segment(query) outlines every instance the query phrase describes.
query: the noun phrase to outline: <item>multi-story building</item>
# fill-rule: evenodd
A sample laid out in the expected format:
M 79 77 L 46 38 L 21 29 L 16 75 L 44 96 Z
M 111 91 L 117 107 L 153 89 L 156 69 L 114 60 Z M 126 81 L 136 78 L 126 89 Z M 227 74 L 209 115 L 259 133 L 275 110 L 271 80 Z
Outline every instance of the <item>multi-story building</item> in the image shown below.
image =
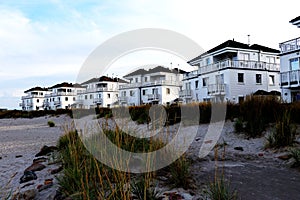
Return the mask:
M 128 82 L 123 81 L 122 79 L 106 77 L 107 76 L 103 76 L 99 78 L 93 78 L 81 84 L 85 89 L 78 92 L 77 97 L 76 104 L 76 108 L 93 108 L 97 106 L 104 107 L 110 107 L 116 105 L 118 105 L 118 97 L 119 93 L 118 91 L 119 85 L 121 85 Z
M 182 79 L 185 72 L 176 68 L 172 70 L 161 66 L 158 66 L 148 70 L 143 69 L 139 69 L 135 71 L 124 76 L 131 83 L 120 85 L 119 90 L 119 105 L 131 105 L 154 104 L 165 104 L 171 102 L 179 97 L 179 91 L 182 86 Z
M 256 44 L 250 45 L 242 43 L 233 40 L 229 40 L 206 52 L 188 62 L 190 65 L 199 67 L 196 71 L 189 72 L 184 75 L 183 84 L 183 88 L 180 92 L 180 98 L 186 103 L 194 101 L 215 101 L 213 102 L 229 101 L 234 103 L 238 103 L 244 100 L 245 96 L 255 92 L 259 90 L 263 90 L 267 92 L 276 91 L 277 93 L 280 91 L 279 82 L 279 72 L 280 68 L 279 63 L 279 51 L 275 49 L 270 48 Z
M 18 105 L 22 108 L 22 110 L 30 111 L 37 110 L 42 110 L 44 109 L 43 104 L 45 96 L 50 93 L 50 90 L 47 88 L 35 87 L 25 91 L 24 93 L 26 93 L 26 96 L 22 96 L 21 100 L 23 102 Z
M 283 101 L 290 103 L 290 102 L 299 101 L 300 99 L 300 54 L 300 37 L 298 37 L 285 42 L 280 43 L 280 47 L 281 51 L 280 56 L 280 77 L 282 93 L 282 97 Z M 291 24 L 296 25 L 299 29 L 300 27 L 300 16 L 298 16 L 298 17 L 290 21 Z
M 75 104 L 77 92 L 81 91 L 86 89 L 78 84 L 75 84 L 63 82 L 64 83 L 57 84 L 49 88 L 51 91 L 50 93 L 45 95 L 44 104 L 44 109 L 47 110 L 67 109 L 69 109 Z

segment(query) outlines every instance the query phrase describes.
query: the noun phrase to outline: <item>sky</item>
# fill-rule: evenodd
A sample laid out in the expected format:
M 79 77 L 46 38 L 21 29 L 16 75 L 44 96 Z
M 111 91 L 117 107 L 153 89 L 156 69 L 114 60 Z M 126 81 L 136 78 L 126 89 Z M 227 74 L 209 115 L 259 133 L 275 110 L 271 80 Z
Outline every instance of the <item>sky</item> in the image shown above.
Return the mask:
M 299 15 L 299 0 L 278 1 L 260 0 L 243 1 L 239 0 L 212 0 L 208 1 L 190 0 L 185 1 L 175 0 L 123 0 L 118 1 L 90 0 L 16 0 L 12 1 L 0 0 L 0 108 L 19 109 L 18 105 L 25 90 L 36 86 L 47 87 L 63 82 L 76 82 L 76 78 L 84 62 L 94 49 L 114 36 L 127 31 L 144 28 L 156 28 L 172 30 L 184 35 L 199 44 L 204 50 L 208 50 L 230 39 L 234 39 L 239 42 L 248 43 L 248 33 L 250 37 L 250 42 L 278 49 L 280 43 L 300 36 L 300 30 L 288 22 Z M 112 69 L 107 74 L 120 77 L 135 68 L 146 63 L 160 63 L 168 67 L 172 61 L 172 66 L 179 66 L 184 69 L 191 70 L 185 61 L 172 55 L 155 51 L 140 51 L 125 56 L 113 62 Z

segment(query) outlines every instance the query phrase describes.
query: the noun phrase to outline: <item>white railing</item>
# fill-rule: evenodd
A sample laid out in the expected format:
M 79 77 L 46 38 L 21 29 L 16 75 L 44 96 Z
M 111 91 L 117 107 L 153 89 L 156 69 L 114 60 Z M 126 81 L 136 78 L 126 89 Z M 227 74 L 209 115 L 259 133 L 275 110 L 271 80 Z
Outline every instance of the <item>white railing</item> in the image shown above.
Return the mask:
M 147 94 L 147 101 L 159 100 L 160 95 L 158 94 Z
M 187 79 L 197 77 L 198 75 L 198 70 L 194 70 L 196 71 L 192 71 L 187 73 L 183 75 L 183 79 Z
M 35 95 L 29 94 L 25 96 L 20 97 L 23 99 L 34 98 L 44 98 L 44 95 Z
M 291 52 L 292 51 L 299 50 L 300 48 L 300 37 L 298 38 L 297 38 L 284 42 L 279 44 L 280 50 L 281 48 L 281 53 Z
M 120 96 L 119 98 L 118 96 L 118 101 L 123 102 L 127 102 L 128 101 L 128 97 L 126 96 Z
M 102 98 L 94 98 L 93 103 L 100 104 L 102 103 Z
M 299 85 L 300 83 L 299 76 L 300 78 L 300 70 L 291 70 L 293 71 L 282 72 L 280 73 L 281 85 L 282 87 L 287 86 L 295 85 Z
M 231 68 L 237 68 L 244 69 L 242 68 L 251 69 L 268 70 L 275 71 L 279 71 L 280 69 L 280 65 L 276 63 L 270 63 L 254 61 L 250 61 L 238 60 L 234 61 L 229 59 L 227 60 L 226 60 L 208 65 L 207 66 L 203 66 L 199 68 L 198 73 L 201 74 L 210 72 L 217 71 L 221 69 L 233 67 Z
M 209 85 L 208 85 L 207 89 L 208 95 L 224 95 L 225 93 L 225 84 L 211 84 Z
M 184 98 L 191 98 L 192 96 L 192 90 L 182 90 L 180 91 L 179 92 L 179 97 Z
M 131 88 L 135 88 L 147 86 L 163 85 L 180 86 L 182 85 L 182 81 L 178 81 L 164 80 L 156 80 L 158 81 L 153 81 L 141 83 L 132 83 L 121 85 L 119 87 L 120 89 Z

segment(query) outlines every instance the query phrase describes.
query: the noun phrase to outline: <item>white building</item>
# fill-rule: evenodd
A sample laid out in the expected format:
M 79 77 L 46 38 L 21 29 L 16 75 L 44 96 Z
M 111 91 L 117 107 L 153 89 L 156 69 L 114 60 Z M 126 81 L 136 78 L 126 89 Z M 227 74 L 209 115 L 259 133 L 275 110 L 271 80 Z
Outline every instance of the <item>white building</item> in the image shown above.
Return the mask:
M 180 92 L 180 98 L 186 103 L 196 101 L 213 101 L 217 102 L 224 101 L 229 101 L 234 103 L 238 103 L 244 100 L 245 96 L 255 92 L 259 90 L 263 90 L 269 92 L 279 93 L 280 89 L 279 84 L 279 59 L 278 55 L 280 51 L 256 44 L 250 45 L 234 41 L 235 40 L 229 40 L 204 53 L 188 62 L 191 66 L 197 66 L 198 70 L 190 72 L 184 75 L 183 84 L 183 88 Z
M 145 104 L 165 104 L 171 102 L 179 97 L 179 92 L 182 86 L 182 80 L 184 72 L 178 69 L 170 69 L 159 66 L 153 68 L 148 70 L 142 69 L 137 70 L 124 76 L 131 83 L 120 85 L 119 90 L 119 105 L 128 105 L 133 106 Z
M 69 109 L 75 104 L 77 92 L 86 89 L 81 86 L 77 84 L 75 84 L 63 82 L 64 83 L 54 85 L 50 88 L 51 90 L 50 94 L 46 94 L 45 96 L 44 103 L 44 109 L 50 110 L 65 109 Z
M 290 103 L 290 102 L 299 101 L 300 99 L 300 64 L 299 60 L 300 58 L 300 37 L 281 43 L 280 44 L 281 53 L 280 56 L 280 77 L 281 81 L 282 97 L 283 101 Z M 300 27 L 300 16 L 290 21 L 293 25 L 296 25 L 299 29 Z
M 107 76 L 103 76 L 99 78 L 94 78 L 87 81 L 81 84 L 85 89 L 78 92 L 77 97 L 76 104 L 76 108 L 86 108 L 84 109 L 95 108 L 96 106 L 103 107 L 112 107 L 110 106 L 118 105 L 118 96 L 119 94 L 118 89 L 120 84 L 127 83 L 122 80 L 122 79 L 106 77 Z
M 47 88 L 35 87 L 23 92 L 27 94 L 26 95 L 21 97 L 22 103 L 19 104 L 20 107 L 22 107 L 22 110 L 30 111 L 37 110 L 42 110 L 44 109 L 43 104 L 45 96 L 46 95 L 50 93 L 50 90 Z

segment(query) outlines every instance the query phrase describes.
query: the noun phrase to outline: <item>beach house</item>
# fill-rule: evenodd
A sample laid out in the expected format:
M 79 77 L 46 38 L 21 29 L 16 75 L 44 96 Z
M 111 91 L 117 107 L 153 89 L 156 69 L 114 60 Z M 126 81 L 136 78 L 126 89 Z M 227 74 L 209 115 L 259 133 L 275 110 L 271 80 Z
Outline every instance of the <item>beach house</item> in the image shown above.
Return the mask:
M 44 102 L 44 109 L 47 110 L 67 109 L 69 109 L 75 104 L 76 100 L 76 96 L 79 91 L 85 90 L 85 88 L 78 84 L 75 84 L 64 82 L 63 83 L 57 84 L 49 88 L 51 92 L 45 95 Z
M 165 104 L 169 103 L 173 101 L 179 97 L 179 92 L 182 86 L 182 79 L 185 72 L 177 68 L 169 69 L 161 66 L 157 66 L 150 69 L 139 69 L 132 72 L 124 76 L 130 82 L 119 86 L 119 105 L 128 105 L 133 106 L 145 104 Z
M 300 60 L 300 37 L 298 37 L 285 42 L 283 42 L 279 44 L 281 52 L 280 53 L 280 84 L 282 91 L 282 97 L 283 101 L 290 103 L 291 102 L 299 101 L 300 99 Z M 300 29 L 300 16 L 298 16 L 290 21 L 291 24 L 296 26 Z
M 82 83 L 81 86 L 85 88 L 84 90 L 79 90 L 77 94 L 76 104 L 76 108 L 86 108 L 86 109 L 98 107 L 110 107 L 116 105 L 118 105 L 118 97 L 119 93 L 118 89 L 120 84 L 121 85 L 126 83 L 128 83 L 123 80 L 118 78 L 112 78 L 105 76 L 103 76 L 99 78 L 93 78 L 87 81 Z
M 256 44 L 251 45 L 238 42 L 234 40 L 228 40 L 193 59 L 188 62 L 190 65 L 199 67 L 194 71 L 185 74 L 183 80 L 183 87 L 179 94 L 181 99 L 186 103 L 197 101 L 198 102 L 208 101 L 219 102 L 227 101 L 235 103 L 238 103 L 244 100 L 245 96 L 257 92 L 264 92 L 264 94 L 280 94 L 279 77 L 280 68 L 279 61 L 279 52 L 281 51 Z
M 29 89 L 24 92 L 26 95 L 21 97 L 21 101 L 23 101 L 18 105 L 25 111 L 42 110 L 44 109 L 43 105 L 44 101 L 46 95 L 50 94 L 51 90 L 47 89 L 49 88 L 34 87 L 34 88 Z

